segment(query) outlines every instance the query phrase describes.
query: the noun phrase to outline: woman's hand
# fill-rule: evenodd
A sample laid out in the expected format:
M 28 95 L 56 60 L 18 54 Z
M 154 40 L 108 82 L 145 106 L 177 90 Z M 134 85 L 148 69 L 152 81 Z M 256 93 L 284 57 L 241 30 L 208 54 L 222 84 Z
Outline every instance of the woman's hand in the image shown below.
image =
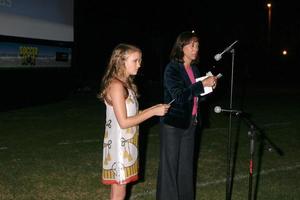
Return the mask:
M 215 77 L 215 80 L 213 85 L 212 88 L 215 89 L 217 85 L 217 80 L 219 79 Z
M 203 86 L 206 87 L 212 87 L 214 89 L 216 88 L 217 80 L 218 79 L 214 76 L 210 76 L 208 77 L 203 80 L 202 81 Z

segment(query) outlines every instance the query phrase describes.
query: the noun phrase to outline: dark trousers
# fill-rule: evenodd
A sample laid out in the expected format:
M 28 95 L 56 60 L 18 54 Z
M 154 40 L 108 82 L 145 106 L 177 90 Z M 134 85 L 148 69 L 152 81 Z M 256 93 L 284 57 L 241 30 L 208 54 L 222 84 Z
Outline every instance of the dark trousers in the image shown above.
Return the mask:
M 188 129 L 181 129 L 170 126 L 169 125 L 161 124 L 160 139 L 160 159 L 158 175 L 157 182 L 157 191 L 156 196 L 157 200 L 192 200 L 195 198 L 194 191 L 193 170 L 194 162 L 194 148 L 195 132 L 196 126 L 192 125 L 192 123 Z

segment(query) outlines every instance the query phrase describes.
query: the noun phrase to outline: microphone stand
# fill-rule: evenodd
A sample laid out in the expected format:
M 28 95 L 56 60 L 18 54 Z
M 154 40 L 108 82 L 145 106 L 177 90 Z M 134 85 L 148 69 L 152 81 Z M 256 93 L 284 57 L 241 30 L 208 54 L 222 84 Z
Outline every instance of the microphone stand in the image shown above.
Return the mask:
M 252 198 L 252 191 L 253 169 L 253 161 L 255 145 L 256 129 L 253 125 L 249 123 L 248 125 L 249 127 L 248 135 L 250 139 L 250 145 L 249 164 L 249 181 L 248 196 L 248 200 L 251 200 Z
M 227 169 L 226 186 L 226 200 L 230 200 L 231 199 L 232 183 L 231 163 L 231 141 L 232 123 L 232 113 L 230 113 L 229 118 L 229 123 L 228 134 L 227 139 L 228 137 L 227 146 Z M 233 49 L 230 51 L 232 55 L 231 70 L 231 75 L 230 94 L 230 98 L 229 109 L 232 109 L 233 88 L 234 72 L 234 66 L 235 50 Z
M 252 200 L 252 192 L 253 194 L 252 185 L 254 167 L 254 163 L 253 160 L 255 152 L 255 141 L 258 135 L 262 140 L 266 140 L 267 141 L 269 146 L 267 150 L 272 151 L 272 149 L 275 149 L 277 153 L 281 156 L 283 155 L 283 153 L 281 149 L 279 148 L 272 142 L 270 140 L 264 133 L 263 130 L 262 130 L 255 125 L 253 121 L 252 121 L 248 118 L 246 113 L 236 113 L 236 116 L 243 120 L 249 128 L 248 135 L 250 140 L 249 144 L 249 183 L 248 196 L 248 200 Z

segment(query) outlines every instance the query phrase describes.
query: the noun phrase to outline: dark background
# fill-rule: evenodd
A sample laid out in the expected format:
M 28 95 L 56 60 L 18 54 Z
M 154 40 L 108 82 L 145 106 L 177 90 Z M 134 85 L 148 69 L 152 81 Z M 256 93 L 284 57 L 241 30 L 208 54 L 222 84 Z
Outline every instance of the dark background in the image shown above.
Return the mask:
M 299 15 L 296 8 L 287 1 L 272 1 L 272 22 L 270 39 L 271 45 L 268 44 L 268 10 L 264 1 L 232 1 L 202 1 L 198 3 L 194 1 L 185 1 L 180 4 L 162 5 L 154 3 L 149 3 L 139 7 L 134 4 L 107 6 L 96 1 L 83 2 L 79 0 L 75 6 L 75 36 L 78 58 L 75 63 L 81 70 L 84 79 L 91 80 L 102 73 L 112 50 L 115 45 L 121 42 L 133 43 L 141 47 L 143 51 L 144 67 L 142 71 L 149 79 L 160 79 L 158 75 L 167 62 L 169 53 L 176 36 L 181 32 L 187 30 L 195 30 L 200 36 L 200 55 L 203 66 L 209 67 L 215 65 L 222 68 L 226 61 L 217 63 L 213 62 L 213 56 L 224 49 L 235 40 L 239 40 L 236 50 L 237 68 L 247 68 L 249 76 L 258 76 L 266 78 L 267 73 L 283 72 L 282 67 L 294 71 L 296 67 L 296 56 L 299 52 Z M 268 67 L 267 58 L 270 49 L 272 57 L 272 64 Z M 281 52 L 286 47 L 290 53 L 285 57 L 281 56 Z
M 213 59 L 214 55 L 221 52 L 236 40 L 240 41 L 235 45 L 235 55 L 234 66 L 235 80 L 238 88 L 241 84 L 256 85 L 266 85 L 273 87 L 284 85 L 299 85 L 297 74 L 299 63 L 298 58 L 300 37 L 299 9 L 289 1 L 272 1 L 272 16 L 270 33 L 268 27 L 268 10 L 266 1 L 240 1 L 236 0 L 224 1 L 188 1 L 167 3 L 145 2 L 133 3 L 105 2 L 97 0 L 82 1 L 74 0 L 74 34 L 73 53 L 73 65 L 71 69 L 10 70 L 1 71 L 1 110 L 39 104 L 61 99 L 78 92 L 88 92 L 96 94 L 99 89 L 102 76 L 113 48 L 119 43 L 130 43 L 139 46 L 143 52 L 143 65 L 136 78 L 137 84 L 144 99 L 152 98 L 156 102 L 161 101 L 162 83 L 163 70 L 168 61 L 169 53 L 178 34 L 183 31 L 195 30 L 200 37 L 200 66 L 203 71 L 211 71 L 216 74 L 220 72 L 224 74 L 223 80 L 224 84 L 230 80 L 232 54 L 228 53 L 218 63 Z M 285 57 L 281 53 L 284 48 L 289 51 Z

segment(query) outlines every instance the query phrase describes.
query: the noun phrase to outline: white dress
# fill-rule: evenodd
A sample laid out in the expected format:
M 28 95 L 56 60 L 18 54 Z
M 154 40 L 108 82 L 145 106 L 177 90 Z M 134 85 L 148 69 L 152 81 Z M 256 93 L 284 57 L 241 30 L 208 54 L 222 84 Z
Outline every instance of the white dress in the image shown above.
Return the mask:
M 135 126 L 125 129 L 120 128 L 117 120 L 112 106 L 105 101 L 106 107 L 106 120 L 104 140 L 103 149 L 103 159 L 102 182 L 105 184 L 125 184 L 134 181 L 138 180 L 138 143 L 139 127 Z M 138 102 L 135 94 L 132 90 L 128 89 L 128 96 L 125 101 L 126 102 L 127 116 L 135 116 L 138 112 Z

